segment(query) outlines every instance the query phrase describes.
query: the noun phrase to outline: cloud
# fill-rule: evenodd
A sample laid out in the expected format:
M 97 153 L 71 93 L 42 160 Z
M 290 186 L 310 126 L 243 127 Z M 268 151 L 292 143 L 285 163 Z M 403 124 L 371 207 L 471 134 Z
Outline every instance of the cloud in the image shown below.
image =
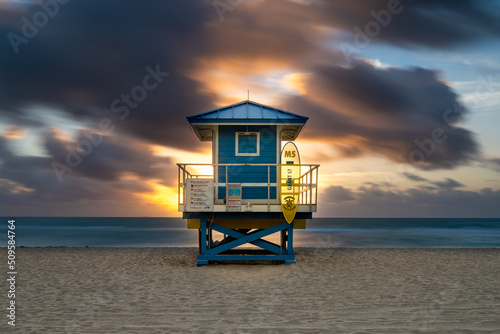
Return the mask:
M 11 125 L 7 127 L 2 135 L 3 138 L 10 139 L 16 139 L 21 138 L 25 136 L 28 130 L 26 128 L 22 128 L 18 126 L 14 125 Z
M 11 181 L 11 180 L 4 179 L 0 179 L 0 185 L 1 191 L 7 192 L 13 194 L 17 194 L 21 193 L 30 192 L 34 190 L 32 189 L 26 188 L 26 187 L 19 183 Z
M 500 189 L 494 190 L 490 188 L 486 188 L 479 191 L 470 191 L 458 190 L 453 187 L 443 188 L 423 187 L 404 189 L 384 189 L 374 186 L 363 186 L 355 190 L 338 186 L 331 186 L 321 193 L 321 202 L 331 204 L 326 207 L 320 207 L 320 215 L 325 216 L 331 216 L 340 217 L 344 216 L 361 217 L 481 217 L 498 217 L 500 213 L 498 206 L 500 199 Z M 347 201 L 338 201 L 336 192 L 330 189 L 340 189 L 344 193 L 348 193 L 351 199 Z
M 156 144 L 194 150 L 198 148 L 196 138 L 184 135 L 188 128 L 185 117 L 215 107 L 215 101 L 239 79 L 249 85 L 253 75 L 267 76 L 270 70 L 293 71 L 300 74 L 299 91 L 311 92 L 324 86 L 309 104 L 320 101 L 324 105 L 332 94 L 337 102 L 327 108 L 326 125 L 338 131 L 332 136 L 346 139 L 336 146 L 344 156 L 356 157 L 369 148 L 397 162 L 400 154 L 407 160 L 414 148 L 413 140 L 428 138 L 434 127 L 443 124 L 439 121 L 429 124 L 456 103 L 456 95 L 440 81 L 436 72 L 423 69 L 382 69 L 359 61 L 350 69 L 335 65 L 344 62 L 341 52 L 325 46 L 326 32 L 320 26 L 336 31 L 353 32 L 353 27 L 373 20 L 371 10 L 379 11 L 387 7 L 387 1 L 372 2 L 368 5 L 354 4 L 350 1 L 278 4 L 258 2 L 246 2 L 225 13 L 224 21 L 220 21 L 210 1 L 173 3 L 167 2 L 140 3 L 123 5 L 120 1 L 97 2 L 87 1 L 72 3 L 60 8 L 60 12 L 15 54 L 7 38 L 0 41 L 0 51 L 3 61 L 0 67 L 0 107 L 6 115 L 20 124 L 37 122 L 24 114 L 27 107 L 48 105 L 76 119 L 97 122 L 105 116 L 117 121 L 117 131 Z M 494 34 L 496 25 L 492 12 L 473 2 L 462 2 L 458 5 L 443 1 L 420 1 L 402 4 L 404 10 L 393 19 L 376 40 L 401 45 L 414 44 L 440 47 L 448 43 L 466 42 L 475 35 Z M 447 127 L 443 130 L 450 141 L 442 145 L 418 167 L 427 169 L 450 168 L 468 161 L 478 148 L 471 133 L 464 129 Z M 125 120 L 118 120 L 111 107 L 112 103 L 142 84 L 147 66 L 154 67 L 171 74 L 132 109 Z M 0 33 L 22 33 L 22 15 L 30 17 L 41 7 L 34 5 L 19 7 L 23 11 L 0 15 Z M 233 81 L 217 80 L 225 73 L 233 73 Z M 381 117 L 382 127 L 365 124 Z M 350 113 L 340 109 L 339 104 L 351 105 Z M 410 122 L 420 123 L 407 131 L 405 127 Z M 395 123 L 386 133 L 384 127 L 390 121 Z M 398 144 L 392 137 L 404 134 Z
M 26 44 L 19 45 L 20 51 L 16 55 L 7 37 L 0 40 L 0 114 L 2 123 L 17 126 L 5 136 L 12 138 L 22 135 L 24 130 L 37 133 L 47 157 L 19 157 L 9 151 L 4 138 L 0 138 L 1 176 L 0 198 L 6 210 L 11 205 L 23 205 L 33 211 L 56 207 L 61 203 L 115 203 L 131 203 L 130 194 L 150 192 L 149 180 L 160 178 L 165 185 L 171 185 L 173 166 L 169 160 L 154 156 L 147 150 L 150 144 L 192 151 L 201 150 L 198 139 L 190 133 L 185 117 L 216 107 L 222 96 L 231 99 L 250 88 L 272 93 L 293 111 L 311 116 L 304 139 L 322 139 L 336 149 L 343 157 L 354 158 L 368 154 L 380 156 L 398 163 L 406 161 L 421 170 L 454 168 L 476 159 L 479 149 L 473 133 L 458 124 L 468 112 L 458 103 L 459 98 L 442 79 L 443 74 L 436 70 L 420 68 L 398 68 L 382 66 L 380 62 L 353 60 L 348 68 L 339 43 L 353 41 L 356 26 L 364 29 L 367 23 L 374 20 L 372 10 L 378 13 L 387 7 L 387 0 L 356 4 L 351 1 L 291 2 L 284 6 L 278 2 L 246 1 L 224 14 L 224 21 L 220 21 L 211 1 L 151 2 L 126 3 L 113 0 L 104 2 L 94 1 L 72 2 L 66 5 Z M 498 16 L 490 3 L 465 1 L 458 3 L 443 1 L 402 2 L 403 8 L 371 43 L 387 43 L 404 48 L 415 47 L 442 48 L 476 41 L 486 37 L 498 38 Z M 75 149 L 84 135 L 46 132 L 48 115 L 56 112 L 74 128 L 96 127 L 102 119 L 112 119 L 115 130 L 60 184 L 49 165 L 54 161 L 65 161 L 69 149 Z M 41 8 L 38 4 L 10 5 L 0 7 L 0 34 L 4 36 L 12 32 L 22 35 L 23 16 L 30 18 Z M 379 187 L 367 187 L 356 192 L 342 187 L 328 190 L 334 203 L 351 204 L 364 193 L 364 203 L 377 197 L 398 201 L 397 190 L 387 192 Z M 147 67 L 169 73 L 157 87 L 146 91 L 146 96 L 127 106 L 128 116 L 111 108 L 115 100 L 124 108 L 124 99 L 141 91 L 146 75 L 151 74 Z M 42 114 L 41 108 L 52 110 Z
M 391 203 L 391 205 L 395 205 L 406 201 L 405 197 L 401 197 L 399 191 L 390 191 L 384 190 L 377 186 L 371 185 L 367 187 L 363 186 L 359 187 L 357 192 L 355 195 L 358 202 L 363 205 L 369 205 L 367 206 L 377 205 L 381 203 Z
M 325 191 L 327 199 L 329 202 L 338 203 L 346 201 L 354 200 L 354 197 L 352 196 L 352 192 L 350 189 L 342 187 L 343 186 L 329 186 Z
M 310 118 L 310 126 L 313 130 L 304 134 L 312 139 L 317 138 L 329 141 L 334 145 L 338 142 L 349 149 L 339 150 L 347 157 L 365 154 L 379 155 L 398 163 L 405 163 L 422 170 L 451 169 L 475 160 L 480 152 L 473 132 L 458 126 L 468 112 L 459 101 L 458 95 L 442 81 L 438 72 L 421 68 L 379 68 L 368 62 L 357 60 L 349 67 L 334 65 L 319 65 L 310 76 L 306 85 L 307 96 L 293 97 L 286 104 L 292 105 L 294 110 L 305 110 Z
M 74 170 L 74 175 L 106 181 L 115 181 L 119 179 L 121 175 L 129 173 L 141 178 L 150 179 L 150 178 L 165 179 L 168 171 L 173 165 L 169 158 L 158 157 L 154 156 L 148 146 L 137 141 L 123 136 L 119 138 L 112 136 L 99 137 L 100 135 L 90 132 L 83 131 L 79 134 L 74 142 L 66 141 L 57 137 L 57 131 L 51 133 L 47 133 L 45 137 L 45 147 L 48 153 L 52 156 L 54 161 L 64 164 Z M 90 140 L 87 138 L 93 138 L 94 143 Z M 75 163 L 76 167 L 72 168 Z
M 443 181 L 438 181 L 430 182 L 433 184 L 443 189 L 451 189 L 464 186 L 463 184 L 455 180 L 450 178 L 447 178 Z
M 465 1 L 455 2 L 444 0 L 433 1 L 433 0 L 413 2 L 409 1 L 396 1 L 378 0 L 363 4 L 356 2 L 345 0 L 344 1 L 324 2 L 321 9 L 326 21 L 349 34 L 344 41 L 354 45 L 354 39 L 356 35 L 361 35 L 355 28 L 367 35 L 370 43 L 389 43 L 401 47 L 423 46 L 438 49 L 466 43 L 482 38 L 493 36 L 499 37 L 498 12 L 499 8 L 498 3 L 479 1 Z M 369 38 L 379 31 L 373 38 Z M 392 9 L 390 14 L 388 7 Z
M 360 156 L 364 153 L 363 152 L 359 147 L 349 144 L 341 142 L 336 142 L 332 144 L 340 153 L 342 157 L 348 158 L 352 158 Z
M 406 172 L 405 172 L 400 175 L 402 175 L 406 178 L 410 180 L 420 182 L 424 182 L 428 181 L 428 180 L 415 174 L 410 173 Z
M 93 147 L 91 152 L 83 156 L 81 162 L 63 175 L 63 182 L 59 181 L 52 167 L 53 161 L 66 165 L 68 152 L 74 152 L 77 143 L 81 143 L 81 137 L 75 142 L 70 142 L 57 136 L 56 132 L 47 132 L 44 138 L 44 146 L 48 156 L 19 156 L 12 153 L 5 138 L 0 138 L 0 211 L 8 214 L 35 215 L 44 212 L 55 215 L 76 215 L 78 211 L 82 215 L 91 215 L 103 212 L 113 215 L 108 206 L 114 210 L 123 205 L 123 211 L 115 211 L 114 215 L 123 216 L 124 212 L 136 215 L 139 210 L 146 208 L 137 195 L 150 194 L 155 191 L 152 183 L 169 187 L 174 186 L 176 166 L 167 158 L 154 156 L 148 146 L 124 137 L 108 137 L 97 146 Z M 135 213 L 131 213 L 131 208 L 135 208 Z M 85 150 L 80 150 L 81 155 Z M 162 212 L 156 208 L 156 212 Z
M 455 188 L 464 187 L 465 185 L 460 182 L 450 178 L 446 178 L 445 180 L 441 181 L 431 181 L 425 178 L 419 176 L 415 174 L 405 172 L 400 174 L 410 180 L 420 182 L 425 182 L 437 186 L 441 190 L 450 190 Z M 425 185 L 421 185 L 420 188 L 430 191 L 437 189 L 432 186 Z
M 130 3 L 126 5 L 119 1 L 103 2 L 73 2 L 59 9 L 59 13 L 26 44 L 21 44 L 19 53 L 15 53 L 7 37 L 0 42 L 0 52 L 3 60 L 0 66 L 0 106 L 3 116 L 14 120 L 19 124 L 33 125 L 25 110 L 29 108 L 44 106 L 63 111 L 68 117 L 83 121 L 97 122 L 105 116 L 117 121 L 117 131 L 152 142 L 182 148 L 195 147 L 196 139 L 188 136 L 182 141 L 177 139 L 189 129 L 185 117 L 212 108 L 211 98 L 200 91 L 200 85 L 196 80 L 188 78 L 187 74 L 197 53 L 196 47 L 202 48 L 205 33 L 204 24 L 211 16 L 213 8 L 197 2 L 167 3 Z M 148 67 L 170 73 L 155 89 L 148 91 L 145 99 L 137 102 L 135 107 L 129 107 L 129 116 L 122 121 L 116 118 L 123 113 L 113 113 L 111 104 L 123 94 L 134 96 L 132 89 L 142 85 Z M 22 35 L 22 16 L 30 18 L 41 7 L 35 5 L 26 7 L 28 11 L 12 14 L 7 24 L 1 15 L 0 33 L 5 37 L 10 31 Z
M 485 161 L 486 167 L 490 168 L 496 171 L 500 172 L 500 158 L 497 158 L 493 157 L 491 158 L 486 158 Z
M 393 188 L 396 187 L 395 185 L 389 182 L 382 182 L 378 183 L 372 182 L 363 182 L 363 184 L 374 188 L 379 187 Z

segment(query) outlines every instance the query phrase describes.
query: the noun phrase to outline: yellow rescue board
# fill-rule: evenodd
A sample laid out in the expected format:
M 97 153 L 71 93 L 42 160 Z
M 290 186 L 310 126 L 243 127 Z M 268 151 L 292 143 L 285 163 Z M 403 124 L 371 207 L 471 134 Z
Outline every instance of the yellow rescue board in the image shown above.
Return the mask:
M 280 182 L 279 186 L 280 192 L 280 202 L 285 219 L 288 223 L 292 223 L 297 211 L 301 187 L 300 182 L 300 173 L 301 169 L 299 153 L 297 148 L 294 143 L 288 141 L 282 149 L 281 158 L 281 163 L 279 169 L 279 178 Z

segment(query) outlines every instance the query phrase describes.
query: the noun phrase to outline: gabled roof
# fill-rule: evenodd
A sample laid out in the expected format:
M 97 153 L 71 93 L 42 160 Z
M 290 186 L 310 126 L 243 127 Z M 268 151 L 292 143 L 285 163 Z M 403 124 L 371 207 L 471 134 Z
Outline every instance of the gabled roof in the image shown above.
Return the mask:
M 271 124 L 288 123 L 305 124 L 309 117 L 307 117 L 296 114 L 280 109 L 261 104 L 256 102 L 247 100 L 234 104 L 215 109 L 195 115 L 187 117 L 187 119 L 191 124 L 196 123 L 223 123 L 227 124 L 234 123 L 248 123 Z
M 213 138 L 213 131 L 218 125 L 241 124 L 282 124 L 287 126 L 280 133 L 282 140 L 295 140 L 308 119 L 307 117 L 296 114 L 280 109 L 261 104 L 256 102 L 247 100 L 234 104 L 215 109 L 195 115 L 186 117 L 198 137 L 202 141 L 211 141 Z

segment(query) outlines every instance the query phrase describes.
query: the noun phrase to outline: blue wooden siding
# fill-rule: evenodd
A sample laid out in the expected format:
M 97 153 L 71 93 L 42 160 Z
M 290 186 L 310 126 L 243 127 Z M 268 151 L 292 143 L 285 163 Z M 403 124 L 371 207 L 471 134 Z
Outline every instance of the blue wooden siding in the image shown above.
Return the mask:
M 226 167 L 227 169 L 227 174 L 228 178 L 227 183 L 268 183 L 268 166 L 219 166 L 219 182 L 226 183 Z M 270 176 L 269 181 L 272 183 L 276 182 L 276 167 L 274 166 L 269 167 L 269 172 Z
M 249 126 L 221 125 L 219 128 L 219 163 L 263 163 L 276 164 L 276 125 L 259 125 Z M 260 132 L 260 152 L 259 156 L 235 156 L 235 138 L 236 132 Z
M 277 164 L 276 139 L 276 125 L 254 125 L 250 126 L 226 125 L 221 125 L 219 128 L 219 145 L 218 149 L 219 159 L 219 164 Z M 228 183 L 268 183 L 268 170 L 267 166 L 228 166 L 227 172 L 228 176 Z M 236 156 L 235 148 L 236 132 L 260 132 L 260 154 L 257 156 Z M 245 187 L 242 189 L 243 195 L 243 199 L 263 199 L 267 198 L 267 187 Z M 218 169 L 219 178 L 218 183 L 226 183 L 226 167 L 221 165 Z M 276 183 L 276 168 L 272 166 L 270 169 L 270 183 Z M 225 196 L 225 187 L 219 187 L 218 198 L 222 200 Z M 276 188 L 272 186 L 271 193 L 271 198 L 276 198 Z

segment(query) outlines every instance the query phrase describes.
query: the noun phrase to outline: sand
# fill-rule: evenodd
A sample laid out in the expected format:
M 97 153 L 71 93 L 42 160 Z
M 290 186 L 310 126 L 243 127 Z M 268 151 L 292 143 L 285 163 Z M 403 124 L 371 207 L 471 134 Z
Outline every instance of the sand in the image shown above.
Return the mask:
M 6 326 L 6 317 L 0 327 L 0 332 L 35 333 L 308 333 L 500 333 L 500 249 L 324 249 L 296 248 L 297 265 L 261 265 L 223 264 L 197 268 L 195 264 L 197 250 L 192 248 L 21 248 L 17 250 L 18 269 L 16 329 Z

